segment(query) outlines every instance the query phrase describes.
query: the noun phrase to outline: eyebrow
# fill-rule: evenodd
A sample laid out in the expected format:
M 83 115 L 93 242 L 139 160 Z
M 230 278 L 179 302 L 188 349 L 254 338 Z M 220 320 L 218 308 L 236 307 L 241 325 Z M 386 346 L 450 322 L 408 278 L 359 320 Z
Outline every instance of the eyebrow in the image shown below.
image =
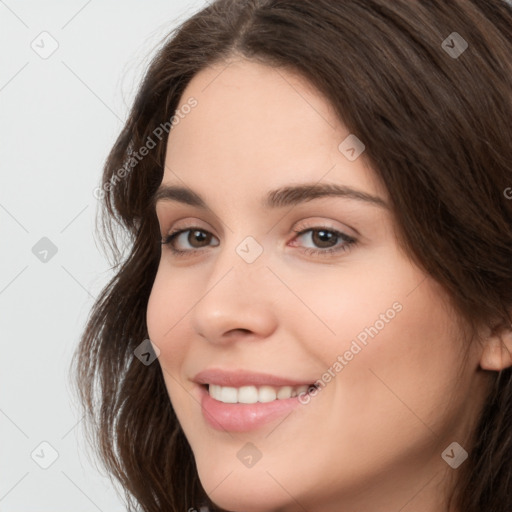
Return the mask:
M 389 206 L 382 198 L 342 185 L 333 184 L 303 183 L 305 184 L 287 186 L 276 189 L 269 192 L 264 199 L 262 204 L 264 208 L 281 208 L 289 206 L 294 206 L 301 203 L 324 197 L 342 197 L 354 200 L 365 202 L 371 205 L 380 207 L 390 210 Z M 161 185 L 152 197 L 152 203 L 155 208 L 159 201 L 175 201 L 203 209 L 209 209 L 206 203 L 202 197 L 191 189 L 181 186 Z

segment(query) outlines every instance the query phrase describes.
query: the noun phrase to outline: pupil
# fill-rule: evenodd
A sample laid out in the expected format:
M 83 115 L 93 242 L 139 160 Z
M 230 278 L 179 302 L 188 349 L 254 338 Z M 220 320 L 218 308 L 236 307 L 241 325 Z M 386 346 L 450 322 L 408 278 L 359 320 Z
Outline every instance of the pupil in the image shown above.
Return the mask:
M 330 247 L 336 244 L 337 240 L 337 236 L 333 233 L 328 231 L 323 230 L 313 231 L 313 240 L 316 245 L 323 247 Z
M 195 231 L 191 231 L 188 238 L 189 243 L 193 246 L 194 246 L 197 242 L 200 246 L 201 242 L 208 241 L 208 235 L 202 231 L 196 230 Z

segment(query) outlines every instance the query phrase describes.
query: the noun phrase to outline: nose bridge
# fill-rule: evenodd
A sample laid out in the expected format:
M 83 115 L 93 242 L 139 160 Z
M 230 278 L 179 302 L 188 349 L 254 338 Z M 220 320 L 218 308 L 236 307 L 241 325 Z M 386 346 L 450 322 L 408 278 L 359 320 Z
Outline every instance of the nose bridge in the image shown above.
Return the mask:
M 267 267 L 269 256 L 268 251 L 264 251 L 263 241 L 259 241 L 252 235 L 239 236 L 244 231 L 240 229 L 235 232 L 230 233 L 226 238 L 224 247 L 220 251 L 211 267 L 211 273 L 209 278 L 208 289 L 220 286 L 229 286 L 233 291 L 237 290 L 241 293 L 250 289 L 256 294 L 267 285 L 269 271 Z
M 249 331 L 260 337 L 268 336 L 275 328 L 276 324 L 275 309 L 272 303 L 271 284 L 270 280 L 272 276 L 267 267 L 263 247 L 253 237 L 247 237 L 236 245 L 225 248 L 212 265 L 212 269 L 204 289 L 203 295 L 198 301 L 192 312 L 192 323 L 196 332 L 213 342 L 219 342 L 223 340 L 228 332 L 235 330 Z

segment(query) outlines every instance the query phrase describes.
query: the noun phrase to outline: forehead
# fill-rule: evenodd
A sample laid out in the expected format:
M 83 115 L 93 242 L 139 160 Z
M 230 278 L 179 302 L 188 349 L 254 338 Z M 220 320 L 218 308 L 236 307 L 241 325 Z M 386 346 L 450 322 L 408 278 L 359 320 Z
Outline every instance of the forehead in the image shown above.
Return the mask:
M 277 187 L 289 182 L 317 181 L 321 179 L 350 186 L 366 187 L 369 193 L 385 193 L 375 179 L 374 174 L 366 164 L 364 157 L 352 163 L 340 152 L 339 145 L 351 134 L 336 115 L 332 106 L 316 89 L 298 74 L 243 59 L 219 63 L 200 72 L 193 78 L 183 93 L 177 111 L 181 113 L 179 122 L 173 128 L 168 139 L 164 182 L 176 182 L 176 175 L 184 179 L 190 186 L 204 182 L 205 176 L 214 174 L 217 184 L 253 183 L 254 189 Z M 184 108 L 192 98 L 198 104 L 192 109 Z

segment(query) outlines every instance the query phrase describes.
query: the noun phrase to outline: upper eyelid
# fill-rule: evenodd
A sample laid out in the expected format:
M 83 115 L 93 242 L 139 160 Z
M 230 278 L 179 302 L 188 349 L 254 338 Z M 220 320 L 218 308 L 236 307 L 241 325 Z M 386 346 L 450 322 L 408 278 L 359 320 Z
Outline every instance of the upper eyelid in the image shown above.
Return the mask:
M 211 226 L 218 223 L 219 228 L 218 232 L 221 233 L 226 227 L 228 231 L 232 232 L 228 225 L 218 216 L 208 208 L 198 214 L 202 216 L 206 215 L 211 218 L 207 221 L 202 220 L 194 215 L 197 211 L 198 206 L 192 206 L 170 200 L 160 199 L 155 205 L 153 212 L 157 219 L 160 225 L 166 222 L 166 217 L 173 216 L 176 212 L 175 208 L 179 208 L 177 211 L 183 212 L 182 207 L 191 213 L 182 217 L 173 222 L 178 222 L 182 219 L 196 219 L 200 222 L 205 222 Z M 298 213 L 304 208 L 309 209 L 303 212 L 309 217 L 329 217 L 329 212 L 325 216 L 325 212 L 311 213 L 311 203 L 333 198 L 333 196 L 320 196 L 308 201 L 301 202 L 293 209 Z M 353 232 L 353 236 L 361 236 L 361 234 L 355 227 L 342 223 Z M 273 228 L 287 217 L 287 213 L 285 217 L 281 217 L 277 223 L 271 222 Z M 339 197 L 334 196 L 335 199 L 339 199 Z M 345 228 L 334 228 L 343 230 Z
M 181 229 L 191 229 L 195 227 L 209 231 L 217 231 L 217 229 L 210 223 L 194 216 L 185 216 L 168 223 L 164 218 L 160 218 L 157 214 L 156 216 L 160 226 L 162 229 L 164 224 L 168 224 L 172 225 L 172 228 L 167 228 L 166 231 L 169 232 Z M 354 233 L 352 236 L 360 236 L 359 231 L 355 228 L 343 223 L 344 227 L 338 227 L 330 226 L 329 224 L 340 221 L 317 220 L 313 221 L 309 220 L 300 220 L 292 223 L 293 225 L 297 225 L 303 222 L 312 223 L 302 229 L 325 228 L 329 228 L 338 231 L 346 232 L 348 230 Z M 180 223 L 184 219 L 188 220 L 186 226 L 176 228 L 175 225 Z M 311 218 L 316 218 L 314 217 L 322 218 L 322 215 L 312 215 Z M 203 224 L 203 223 L 213 227 L 204 227 L 199 224 Z M 198 225 L 193 223 L 198 223 Z
M 169 224 L 172 226 L 165 230 L 170 233 L 170 232 L 177 231 L 183 229 L 183 230 L 197 228 L 203 229 L 210 232 L 212 228 L 208 227 L 203 227 L 202 224 L 210 224 L 200 219 L 193 217 L 182 217 L 184 218 L 177 219 L 172 222 L 167 222 L 163 219 L 157 218 L 159 224 L 162 229 L 165 224 Z M 186 220 L 186 225 L 179 227 L 181 222 Z
M 326 224 L 320 224 L 319 223 L 309 226 L 305 226 L 291 230 L 297 235 L 302 234 L 307 231 L 324 229 L 330 231 L 336 232 L 344 234 L 347 236 L 355 237 L 347 233 L 345 229 L 341 228 L 337 228 Z M 198 225 L 191 225 L 180 227 L 173 227 L 165 232 L 163 236 L 178 235 L 176 234 L 196 229 L 208 232 L 217 238 L 219 237 L 210 231 L 212 230 Z
M 201 227 L 201 229 L 209 230 L 214 229 L 212 222 L 218 225 L 221 231 L 225 227 L 231 231 L 228 226 L 223 223 L 221 219 L 208 209 L 203 212 L 199 212 L 199 215 L 207 215 L 210 217 L 209 213 L 213 214 L 207 221 L 200 217 L 196 217 L 197 211 L 197 207 L 192 207 L 178 203 L 169 202 L 162 200 L 156 204 L 153 212 L 160 227 L 163 229 L 164 225 L 173 226 L 171 230 L 174 230 L 174 225 L 179 223 L 184 220 L 191 223 L 190 226 L 194 227 L 194 223 L 205 224 L 211 227 L 205 228 Z M 177 211 L 182 213 L 179 216 L 177 212 L 174 208 L 166 208 L 167 204 L 168 206 L 181 207 Z M 186 208 L 188 215 L 183 215 L 183 211 L 182 208 Z

